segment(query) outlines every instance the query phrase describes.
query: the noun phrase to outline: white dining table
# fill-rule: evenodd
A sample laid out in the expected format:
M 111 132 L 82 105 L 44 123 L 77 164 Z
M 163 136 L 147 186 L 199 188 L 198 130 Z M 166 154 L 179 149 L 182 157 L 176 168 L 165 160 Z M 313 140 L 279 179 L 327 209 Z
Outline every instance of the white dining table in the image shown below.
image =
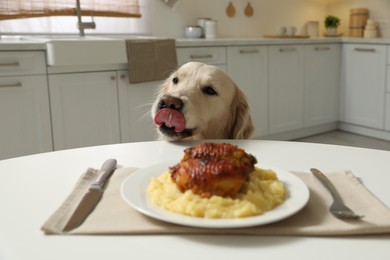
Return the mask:
M 99 168 L 106 158 L 115 158 L 121 167 L 144 167 L 169 160 L 178 160 L 182 157 L 184 148 L 196 144 L 190 141 L 180 142 L 152 141 L 106 145 L 58 151 L 15 158 L 0 161 L 0 260 L 51 259 L 92 259 L 96 260 L 119 259 L 197 259 L 340 259 L 390 259 L 390 235 L 316 237 L 294 236 L 215 235 L 93 235 L 45 235 L 40 229 L 45 220 L 56 210 L 70 192 L 80 176 L 88 167 Z M 253 140 L 225 140 L 235 144 L 256 156 L 259 162 L 287 170 L 309 172 L 310 167 L 315 167 L 325 172 L 329 172 L 349 169 L 363 182 L 366 187 L 386 205 L 390 207 L 390 151 L 321 144 L 283 141 Z

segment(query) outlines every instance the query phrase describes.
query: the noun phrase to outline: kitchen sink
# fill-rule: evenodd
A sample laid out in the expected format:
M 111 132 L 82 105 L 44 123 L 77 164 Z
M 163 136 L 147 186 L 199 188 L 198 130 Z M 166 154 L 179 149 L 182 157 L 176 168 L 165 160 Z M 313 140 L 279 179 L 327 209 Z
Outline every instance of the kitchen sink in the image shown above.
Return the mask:
M 21 40 L 27 40 L 45 43 L 47 48 L 47 65 L 51 67 L 79 66 L 98 65 L 128 64 L 127 63 L 126 39 L 157 39 L 157 37 L 147 36 L 104 36 L 86 36 L 82 37 L 77 35 L 54 35 L 44 36 L 35 35 L 33 36 L 22 36 Z
M 47 62 L 48 66 L 56 67 L 67 66 L 103 65 L 116 64 L 122 64 L 127 63 L 125 40 L 120 38 L 93 36 L 80 37 L 73 35 L 66 36 L 60 35 L 56 36 L 35 36 L 25 37 L 25 39 L 34 40 L 46 43 L 47 49 Z
M 63 38 L 52 38 L 47 41 L 47 60 L 48 66 L 73 66 L 117 64 L 127 63 L 126 48 L 124 39 L 114 38 L 90 37 L 65 37 Z

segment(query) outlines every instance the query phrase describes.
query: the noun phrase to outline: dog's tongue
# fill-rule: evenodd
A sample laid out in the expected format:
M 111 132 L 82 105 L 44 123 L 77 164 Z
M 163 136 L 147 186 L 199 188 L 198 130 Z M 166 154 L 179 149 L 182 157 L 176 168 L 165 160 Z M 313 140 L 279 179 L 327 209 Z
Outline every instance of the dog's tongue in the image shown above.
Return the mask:
M 185 119 L 183 115 L 180 111 L 173 109 L 168 108 L 164 108 L 157 112 L 154 118 L 155 125 L 156 124 L 160 126 L 164 124 L 165 124 L 166 127 L 173 128 L 175 129 L 175 132 L 181 132 L 185 129 L 186 123 Z

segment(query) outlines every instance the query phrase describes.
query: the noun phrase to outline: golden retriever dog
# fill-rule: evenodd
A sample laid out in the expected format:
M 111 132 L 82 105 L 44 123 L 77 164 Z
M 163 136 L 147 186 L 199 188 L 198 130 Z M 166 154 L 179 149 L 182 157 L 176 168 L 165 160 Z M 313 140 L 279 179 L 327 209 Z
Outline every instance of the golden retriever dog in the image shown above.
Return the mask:
M 151 113 L 157 128 L 159 139 L 171 141 L 180 140 L 221 139 L 249 139 L 254 129 L 246 97 L 243 93 L 230 77 L 218 67 L 197 62 L 190 62 L 183 65 L 176 71 L 162 84 L 156 99 L 153 104 Z

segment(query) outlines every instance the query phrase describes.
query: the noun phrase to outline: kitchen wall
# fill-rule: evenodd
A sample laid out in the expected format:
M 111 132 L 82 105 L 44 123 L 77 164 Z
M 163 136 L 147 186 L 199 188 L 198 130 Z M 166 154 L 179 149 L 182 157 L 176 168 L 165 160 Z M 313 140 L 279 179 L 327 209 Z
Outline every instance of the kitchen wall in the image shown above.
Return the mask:
M 139 19 L 106 18 L 96 17 L 97 29 L 86 33 L 126 34 L 130 33 L 174 37 L 179 38 L 184 37 L 184 30 L 186 25 L 195 24 L 198 17 L 209 17 L 218 21 L 218 31 L 220 37 L 260 37 L 266 34 L 273 34 L 277 26 L 296 26 L 300 34 L 304 33 L 305 23 L 310 20 L 318 20 L 320 25 L 320 36 L 325 32 L 323 21 L 327 14 L 333 14 L 341 17 L 341 26 L 339 30 L 348 36 L 349 12 L 351 8 L 365 7 L 369 9 L 371 19 L 378 21 L 382 37 L 390 38 L 390 0 L 265 0 L 176 0 L 180 3 L 172 10 L 160 0 L 139 0 L 141 4 L 143 17 Z M 20 34 L 39 33 L 78 33 L 75 17 L 53 17 L 49 18 L 35 18 L 16 20 L 5 20 L 0 22 L 0 33 Z M 226 14 L 226 8 L 230 2 L 234 5 L 236 12 L 235 17 L 229 18 Z M 254 7 L 254 16 L 246 17 L 243 12 L 248 2 Z M 83 21 L 89 21 L 89 16 Z
M 335 14 L 341 18 L 341 24 L 340 31 L 344 32 L 344 35 L 348 35 L 349 17 L 351 7 L 352 8 L 369 8 L 369 15 L 370 19 L 374 19 L 378 22 L 380 33 L 382 37 L 390 37 L 390 0 L 370 0 L 372 1 L 364 0 L 328 0 L 328 12 Z
M 381 32 L 383 37 L 390 37 L 390 0 L 376 0 L 372 1 L 362 0 L 257 0 L 195 0 L 179 0 L 179 3 L 174 10 L 165 5 L 162 1 L 152 0 L 141 0 L 149 2 L 150 6 L 148 23 L 152 34 L 157 36 L 184 37 L 184 31 L 185 25 L 191 24 L 195 24 L 198 17 L 210 17 L 218 21 L 218 31 L 220 37 L 259 37 L 265 34 L 273 34 L 276 26 L 282 25 L 287 26 L 292 25 L 297 27 L 303 33 L 305 23 L 309 20 L 316 20 L 320 22 L 320 35 L 323 35 L 324 31 L 323 20 L 327 14 L 334 14 L 342 18 L 340 30 L 344 35 L 348 36 L 349 10 L 352 8 L 365 7 L 369 8 L 371 18 L 379 21 Z M 235 7 L 236 11 L 236 15 L 232 18 L 227 17 L 225 10 L 230 1 Z M 244 14 L 244 9 L 249 1 L 254 9 L 254 16 L 248 18 Z
M 293 25 L 302 30 L 307 20 L 322 20 L 326 13 L 327 4 L 327 0 L 245 0 L 247 1 L 239 0 L 179 0 L 179 3 L 173 11 L 161 1 L 152 0 L 151 25 L 152 34 L 159 36 L 184 37 L 184 31 L 185 25 L 192 24 L 196 24 L 197 17 L 209 17 L 218 21 L 218 32 L 220 37 L 259 37 L 265 34 L 273 34 L 275 30 L 276 26 L 282 25 L 287 26 Z M 226 9 L 230 1 L 235 7 L 236 13 L 232 19 L 226 16 Z M 254 9 L 254 16 L 248 18 L 244 14 L 244 9 L 249 1 Z

